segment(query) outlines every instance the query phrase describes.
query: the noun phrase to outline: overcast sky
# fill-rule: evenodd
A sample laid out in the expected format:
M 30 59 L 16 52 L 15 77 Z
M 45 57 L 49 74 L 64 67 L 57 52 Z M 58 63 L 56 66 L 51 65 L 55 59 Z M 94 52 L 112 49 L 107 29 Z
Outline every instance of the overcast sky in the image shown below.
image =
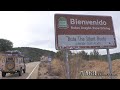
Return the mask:
M 114 29 L 116 36 L 117 44 L 117 48 L 113 49 L 110 49 L 110 53 L 120 52 L 120 18 L 120 11 L 0 11 L 0 38 L 8 39 L 9 40 L 13 42 L 13 46 L 16 47 L 32 47 L 49 50 L 54 51 L 56 52 L 55 45 L 55 41 L 54 24 L 54 15 L 55 13 L 68 14 L 72 14 L 95 15 L 105 15 L 112 16 L 113 19 Z M 106 50 L 99 50 L 101 54 L 106 54 Z M 85 50 L 86 52 L 90 52 L 89 50 Z M 74 52 L 76 52 L 75 50 Z

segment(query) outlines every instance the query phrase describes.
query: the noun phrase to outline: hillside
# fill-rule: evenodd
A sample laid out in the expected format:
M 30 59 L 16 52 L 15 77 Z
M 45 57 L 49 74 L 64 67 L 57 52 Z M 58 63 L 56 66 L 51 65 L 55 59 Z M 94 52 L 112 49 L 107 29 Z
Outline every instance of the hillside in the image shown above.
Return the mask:
M 13 50 L 18 50 L 22 52 L 22 55 L 23 53 L 25 57 L 30 59 L 32 61 L 36 61 L 40 60 L 40 57 L 44 55 L 45 56 L 51 55 L 49 56 L 54 57 L 55 52 L 41 49 L 29 47 L 15 47 L 17 48 L 13 48 Z

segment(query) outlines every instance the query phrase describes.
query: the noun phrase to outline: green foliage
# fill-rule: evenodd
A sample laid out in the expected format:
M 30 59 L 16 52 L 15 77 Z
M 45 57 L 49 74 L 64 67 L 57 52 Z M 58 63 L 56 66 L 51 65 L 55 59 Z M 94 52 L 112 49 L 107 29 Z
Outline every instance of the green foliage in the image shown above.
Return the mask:
M 62 50 L 58 50 L 60 51 L 57 51 L 56 55 L 55 53 L 55 58 L 57 58 L 61 60 L 64 60 L 65 56 L 65 52 Z
M 94 57 L 95 59 L 99 59 L 99 53 L 95 48 L 93 51 Z
M 112 60 L 119 59 L 120 59 L 120 53 L 113 53 L 115 54 L 111 54 L 111 58 Z
M 120 53 L 112 53 L 114 54 L 110 54 L 111 60 L 120 59 Z M 107 60 L 107 55 L 102 55 L 102 58 L 106 60 Z
M 82 59 L 87 60 L 89 60 L 89 55 L 84 51 L 82 51 L 78 53 L 82 58 Z
M 65 52 L 67 51 L 61 50 L 57 51 L 57 53 L 55 54 L 55 58 L 57 58 L 61 60 L 64 60 L 65 58 Z M 69 49 L 68 51 L 69 59 L 71 57 L 72 53 Z
M 94 49 L 93 52 L 90 52 L 90 59 L 89 57 L 90 60 L 94 59 L 98 59 L 97 60 L 101 58 L 99 53 L 98 50 Z
M 90 52 L 89 58 L 90 60 L 94 59 L 94 53 L 92 52 Z
M 92 59 L 101 60 L 107 60 L 107 55 L 100 55 L 97 49 L 95 49 L 91 52 L 89 53 L 91 54 L 89 54 L 84 51 L 82 51 L 76 54 L 75 53 L 73 54 L 69 49 L 68 53 L 69 51 L 69 57 L 67 58 L 72 59 L 76 58 L 75 57 L 84 59 L 85 60 L 94 60 Z M 59 60 L 64 60 L 65 58 L 65 51 L 61 50 L 59 50 L 55 55 L 55 57 L 61 59 Z M 111 60 L 120 59 L 120 53 L 113 53 L 115 54 L 111 54 Z
M 0 52 L 4 52 L 12 49 L 13 45 L 14 44 L 10 41 L 5 39 L 0 39 Z
M 97 49 L 94 49 L 93 52 L 90 52 L 89 59 L 92 60 L 94 59 L 99 60 L 106 60 L 106 56 L 100 55 Z

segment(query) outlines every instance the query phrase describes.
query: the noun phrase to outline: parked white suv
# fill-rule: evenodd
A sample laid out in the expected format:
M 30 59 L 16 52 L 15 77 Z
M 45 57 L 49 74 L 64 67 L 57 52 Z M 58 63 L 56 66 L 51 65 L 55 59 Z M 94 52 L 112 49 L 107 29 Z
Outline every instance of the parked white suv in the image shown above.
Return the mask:
M 24 56 L 20 53 L 22 52 L 16 51 L 8 51 L 4 54 L 2 54 L 2 56 L 0 58 L 0 67 L 2 74 L 3 77 L 7 76 L 6 75 L 6 73 L 10 73 L 13 74 L 17 72 L 19 75 L 20 77 L 22 74 L 22 70 L 25 74 L 26 70 L 26 67 L 24 59 Z

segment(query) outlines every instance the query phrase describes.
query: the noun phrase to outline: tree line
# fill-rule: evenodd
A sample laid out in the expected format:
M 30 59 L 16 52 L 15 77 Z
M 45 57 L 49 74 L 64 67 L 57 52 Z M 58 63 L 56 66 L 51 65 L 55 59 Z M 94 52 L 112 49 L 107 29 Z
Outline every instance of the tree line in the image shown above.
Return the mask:
M 84 60 L 88 60 L 86 61 L 91 60 L 107 60 L 107 55 L 102 55 L 100 54 L 98 49 L 95 49 L 92 51 L 88 54 L 88 53 L 84 51 L 80 51 L 77 53 L 72 53 L 69 49 L 68 54 L 69 52 L 69 57 L 74 57 L 78 56 L 82 58 Z M 55 55 L 55 57 L 61 59 L 59 60 L 64 60 L 65 58 L 65 51 L 59 50 Z M 111 58 L 111 60 L 120 59 L 120 53 L 112 53 L 114 54 L 110 54 Z
M 31 61 L 36 61 L 40 60 L 40 57 L 43 56 L 51 56 L 53 58 L 59 58 L 61 60 L 65 59 L 65 51 L 61 50 L 58 50 L 56 53 L 52 51 L 40 49 L 31 47 L 19 47 L 13 48 L 13 44 L 10 40 L 4 39 L 0 39 L 0 52 L 4 52 L 10 50 L 17 50 L 21 51 L 24 55 L 26 57 L 27 57 L 31 59 Z M 74 58 L 76 56 L 80 56 L 82 59 L 87 60 L 94 60 L 92 59 L 99 60 L 105 60 L 107 59 L 107 55 L 101 55 L 98 50 L 99 49 L 94 49 L 92 52 L 91 51 L 89 55 L 87 52 L 83 51 L 81 51 L 77 53 L 73 53 L 69 50 L 68 49 L 69 58 Z M 113 53 L 115 54 L 111 54 L 111 58 L 112 60 L 119 59 L 120 59 L 120 53 Z

